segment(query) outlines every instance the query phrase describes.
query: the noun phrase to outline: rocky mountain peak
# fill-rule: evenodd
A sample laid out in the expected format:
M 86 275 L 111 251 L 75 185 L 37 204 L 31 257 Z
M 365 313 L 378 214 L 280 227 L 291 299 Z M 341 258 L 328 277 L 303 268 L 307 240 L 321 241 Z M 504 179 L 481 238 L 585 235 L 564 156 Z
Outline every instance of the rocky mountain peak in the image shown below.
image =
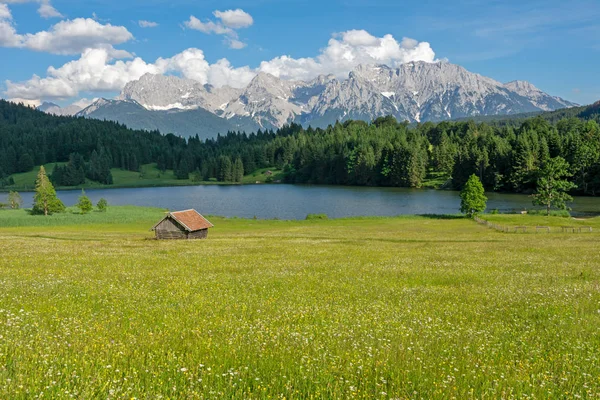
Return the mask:
M 315 126 L 325 126 L 338 120 L 354 119 L 371 120 L 381 116 L 391 115 L 398 119 L 412 122 L 435 121 L 484 115 L 503 115 L 544 110 L 551 110 L 575 105 L 567 101 L 544 93 L 528 82 L 518 81 L 503 84 L 493 79 L 471 72 L 460 66 L 446 62 L 412 62 L 393 67 L 382 65 L 357 65 L 348 75 L 347 79 L 338 79 L 332 75 L 321 75 L 307 81 L 287 81 L 265 72 L 258 72 L 245 88 L 239 89 L 226 86 L 217 88 L 192 80 L 169 76 L 147 74 L 136 81 L 128 83 L 118 99 L 128 102 L 138 102 L 149 111 L 174 110 L 180 111 L 204 110 L 227 121 L 235 122 L 236 126 L 257 126 L 262 128 L 275 129 L 287 123 L 294 122 Z M 112 110 L 119 105 L 111 104 Z

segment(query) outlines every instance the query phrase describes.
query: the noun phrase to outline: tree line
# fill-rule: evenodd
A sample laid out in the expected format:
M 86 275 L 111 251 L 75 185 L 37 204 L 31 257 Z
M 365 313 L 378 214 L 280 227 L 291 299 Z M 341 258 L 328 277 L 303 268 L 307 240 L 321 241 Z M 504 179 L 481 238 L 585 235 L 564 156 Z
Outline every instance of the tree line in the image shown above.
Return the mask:
M 560 157 L 565 161 L 572 193 L 594 195 L 600 194 L 600 147 L 599 106 L 564 110 L 528 118 L 481 122 L 469 121 L 411 124 L 396 121 L 393 117 L 382 117 L 371 122 L 351 121 L 335 124 L 324 129 L 305 128 L 296 124 L 287 125 L 276 131 L 267 130 L 254 133 L 232 132 L 203 141 L 197 136 L 186 139 L 170 134 L 132 130 L 118 123 L 77 118 L 50 116 L 31 109 L 0 101 L 0 179 L 45 163 L 67 162 L 52 174 L 52 181 L 62 186 L 77 185 L 89 179 L 107 184 L 112 182 L 111 167 L 137 171 L 142 164 L 155 163 L 161 171 L 173 170 L 176 178 L 204 181 L 240 182 L 243 176 L 262 168 L 279 168 L 283 170 L 285 182 L 344 185 L 420 187 L 433 178 L 447 180 L 447 185 L 461 190 L 471 175 L 476 175 L 487 191 L 530 193 L 535 190 L 540 173 L 553 158 Z

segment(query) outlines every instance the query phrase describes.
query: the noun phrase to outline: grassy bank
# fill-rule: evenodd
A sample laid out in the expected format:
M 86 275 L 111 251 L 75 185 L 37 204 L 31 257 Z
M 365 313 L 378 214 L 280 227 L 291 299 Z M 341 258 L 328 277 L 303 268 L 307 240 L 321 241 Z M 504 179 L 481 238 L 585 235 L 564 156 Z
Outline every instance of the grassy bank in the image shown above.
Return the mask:
M 29 216 L 20 211 L 0 211 L 0 352 L 0 398 L 264 398 L 590 398 L 600 396 L 600 256 L 596 248 L 600 235 L 506 235 L 467 220 L 414 217 L 295 221 L 211 219 L 215 224 L 206 241 L 155 241 L 148 230 L 163 214 L 162 210 L 113 207 L 105 215 L 66 215 L 64 220 Z M 94 219 L 76 226 L 70 225 L 80 217 Z
M 83 185 L 72 187 L 56 187 L 60 190 L 88 188 L 121 188 L 144 187 L 185 186 L 190 186 L 202 184 L 233 184 L 214 181 L 207 181 L 197 182 L 190 179 L 176 180 L 173 170 L 160 171 L 155 164 L 147 164 L 141 166 L 138 172 L 122 170 L 117 168 L 110 169 L 113 176 L 113 185 L 105 185 L 89 180 Z M 282 171 L 275 168 L 265 168 L 254 172 L 245 176 L 241 183 L 248 184 L 274 182 L 281 181 L 283 177 Z M 15 184 L 0 189 L 0 191 L 18 190 L 21 191 L 34 190 L 38 167 L 31 171 L 12 175 Z M 65 163 L 52 163 L 44 165 L 47 173 L 51 175 L 55 165 L 64 165 Z M 267 174 L 268 170 L 272 174 Z
M 505 226 L 524 226 L 534 228 L 537 226 L 545 226 L 553 228 L 568 227 L 591 227 L 595 230 L 600 230 L 600 218 L 582 218 L 562 217 L 538 215 L 533 215 L 525 214 L 521 215 L 517 214 L 485 214 L 481 216 L 486 221 Z

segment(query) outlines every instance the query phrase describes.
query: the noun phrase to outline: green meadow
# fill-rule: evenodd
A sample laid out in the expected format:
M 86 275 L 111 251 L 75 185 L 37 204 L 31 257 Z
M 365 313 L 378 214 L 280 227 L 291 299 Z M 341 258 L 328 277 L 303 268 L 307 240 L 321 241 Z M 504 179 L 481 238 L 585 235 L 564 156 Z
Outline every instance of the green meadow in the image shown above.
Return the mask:
M 87 179 L 84 185 L 73 187 L 57 187 L 57 189 L 108 188 L 143 187 L 174 186 L 188 186 L 202 184 L 233 184 L 213 181 L 194 182 L 191 178 L 193 174 L 190 174 L 190 179 L 176 179 L 173 170 L 167 170 L 163 172 L 158 169 L 156 163 L 140 165 L 140 172 L 123 170 L 118 168 L 112 168 L 113 181 L 113 185 L 105 185 Z M 263 168 L 245 176 L 240 183 L 249 184 L 275 182 L 283 180 L 283 174 L 281 170 L 276 168 Z M 36 179 L 39 168 L 35 168 L 31 171 L 22 173 L 17 173 L 12 175 L 15 184 L 1 189 L 0 191 L 17 190 L 32 190 L 35 186 Z M 63 165 L 67 163 L 46 163 L 45 168 L 48 174 L 51 175 L 55 165 Z M 266 173 L 271 170 L 271 174 Z
M 286 399 L 376 398 L 380 399 L 559 398 L 596 398 L 600 396 L 600 229 L 584 234 L 503 234 L 464 218 L 411 217 L 292 221 L 209 218 L 215 225 L 206 241 L 155 241 L 149 228 L 164 215 L 164 210 L 111 206 L 107 213 L 74 214 L 34 217 L 21 210 L 0 212 L 0 399 L 70 398 L 147 399 L 205 398 Z M 557 217 L 550 222 L 572 224 Z M 600 226 L 595 218 L 585 224 Z M 523 216 L 492 216 L 509 219 Z

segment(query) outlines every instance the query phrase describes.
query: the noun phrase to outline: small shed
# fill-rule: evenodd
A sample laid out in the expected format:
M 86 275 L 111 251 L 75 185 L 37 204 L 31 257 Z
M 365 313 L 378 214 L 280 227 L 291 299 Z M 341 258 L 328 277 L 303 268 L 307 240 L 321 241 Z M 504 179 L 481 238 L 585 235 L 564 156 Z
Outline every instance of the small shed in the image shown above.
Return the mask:
M 184 211 L 170 212 L 151 229 L 155 231 L 156 239 L 205 239 L 208 235 L 208 229 L 214 226 L 210 222 L 194 209 Z

